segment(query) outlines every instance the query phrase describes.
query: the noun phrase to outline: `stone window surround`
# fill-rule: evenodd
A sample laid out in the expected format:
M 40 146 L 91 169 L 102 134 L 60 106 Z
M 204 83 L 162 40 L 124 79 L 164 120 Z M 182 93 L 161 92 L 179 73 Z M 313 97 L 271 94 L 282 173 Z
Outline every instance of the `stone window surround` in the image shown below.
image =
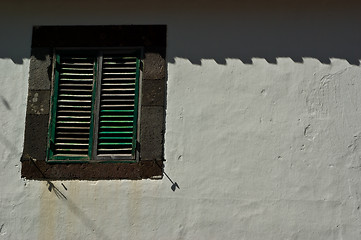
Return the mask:
M 28 98 L 26 118 L 24 150 L 21 160 L 22 164 L 21 176 L 28 179 L 47 180 L 68 180 L 77 179 L 84 180 L 129 179 L 140 179 L 149 178 L 158 179 L 163 177 L 164 147 L 165 106 L 167 71 L 166 59 L 166 35 L 167 27 L 163 25 L 123 25 L 119 26 L 35 26 L 33 30 L 32 45 L 30 65 Z M 140 134 L 139 145 L 140 156 L 138 162 L 134 163 L 46 163 L 46 150 L 49 125 L 53 52 L 55 47 L 90 48 L 101 48 L 144 47 L 144 56 L 142 70 L 142 82 L 139 127 Z

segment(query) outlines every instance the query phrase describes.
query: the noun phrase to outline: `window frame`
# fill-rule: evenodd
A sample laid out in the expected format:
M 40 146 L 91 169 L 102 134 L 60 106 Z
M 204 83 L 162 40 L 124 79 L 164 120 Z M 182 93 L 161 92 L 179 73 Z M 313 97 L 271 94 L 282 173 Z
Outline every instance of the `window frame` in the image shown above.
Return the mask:
M 29 76 L 28 100 L 25 125 L 24 149 L 21 158 L 22 165 L 21 172 L 21 177 L 37 180 L 109 180 L 132 179 L 161 179 L 163 175 L 164 160 L 164 144 L 166 93 L 167 71 L 166 55 L 167 25 L 100 25 L 88 26 L 34 26 L 32 39 Z M 139 141 L 137 145 L 139 159 L 134 162 L 113 162 L 55 163 L 46 161 L 47 138 L 49 126 L 53 53 L 55 49 L 65 48 L 69 49 L 92 48 L 100 49 L 105 48 L 131 48 L 141 46 L 144 50 L 141 60 L 142 81 L 138 88 L 141 92 L 139 108 L 138 126 Z
M 49 127 L 46 161 L 50 163 L 84 163 L 91 162 L 112 163 L 119 162 L 130 163 L 139 161 L 139 150 L 137 147 L 137 143 L 139 140 L 139 125 L 141 98 L 141 93 L 142 71 L 140 67 L 142 65 L 143 47 L 125 47 L 121 48 L 54 48 L 53 52 L 52 71 L 52 78 L 51 95 Z M 54 141 L 55 135 L 56 118 L 57 116 L 56 112 L 58 103 L 57 101 L 58 95 L 59 73 L 56 68 L 59 60 L 61 54 L 67 55 L 76 54 L 82 54 L 95 57 L 93 69 L 94 71 L 93 81 L 92 100 L 91 116 L 89 134 L 89 144 L 87 157 L 73 156 L 66 157 L 64 156 L 57 156 L 52 154 L 51 146 Z M 126 156 L 101 156 L 97 155 L 97 149 L 99 129 L 99 116 L 102 73 L 102 64 L 104 54 L 123 54 L 129 52 L 136 52 L 137 57 L 136 68 L 135 90 L 134 103 L 135 117 L 134 115 L 133 129 L 135 129 L 135 137 L 133 134 L 132 153 L 132 157 L 130 158 Z

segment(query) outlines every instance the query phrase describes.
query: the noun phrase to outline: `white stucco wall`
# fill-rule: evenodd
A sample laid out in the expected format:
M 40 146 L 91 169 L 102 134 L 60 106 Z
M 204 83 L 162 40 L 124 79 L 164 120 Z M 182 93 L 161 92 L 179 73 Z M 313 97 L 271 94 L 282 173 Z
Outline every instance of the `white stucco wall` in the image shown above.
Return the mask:
M 86 1 L 89 6 L 59 4 L 55 7 L 48 2 L 34 3 L 5 4 L 0 13 L 0 137 L 0 239 L 219 239 L 360 239 L 361 170 L 361 89 L 360 46 L 361 34 L 358 30 L 360 17 L 354 14 L 353 8 L 304 8 L 271 7 L 223 8 L 217 13 L 217 6 L 203 9 L 201 5 L 187 3 L 197 9 L 179 5 L 157 7 L 158 2 L 137 6 L 111 1 L 99 7 L 95 1 Z M 165 149 L 165 173 L 181 187 L 172 192 L 172 183 L 165 177 L 161 180 L 121 181 L 51 181 L 56 188 L 51 188 L 47 182 L 21 179 L 20 174 L 22 153 L 32 25 L 129 24 L 168 24 L 168 74 Z

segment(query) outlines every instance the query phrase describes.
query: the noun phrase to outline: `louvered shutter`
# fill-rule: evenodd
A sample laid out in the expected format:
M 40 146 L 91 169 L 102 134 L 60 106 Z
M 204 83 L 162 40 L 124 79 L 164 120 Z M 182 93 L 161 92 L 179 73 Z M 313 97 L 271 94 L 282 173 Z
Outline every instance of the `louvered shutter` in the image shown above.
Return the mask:
M 53 103 L 49 134 L 48 160 L 52 161 L 67 162 L 96 160 L 95 161 L 131 160 L 135 159 L 137 132 L 139 70 L 140 62 L 137 51 L 129 51 L 121 53 L 113 53 L 88 51 L 84 54 L 78 54 L 70 51 L 56 55 L 52 103 Z
M 104 54 L 101 63 L 101 83 L 99 87 L 100 95 L 99 119 L 98 130 L 97 154 L 99 158 L 103 157 L 113 159 L 134 159 L 135 155 L 137 132 L 138 95 L 139 63 L 139 59 L 134 52 L 125 54 Z
M 92 121 L 94 101 L 96 66 L 96 59 L 94 56 L 82 54 L 61 54 L 56 56 L 55 76 L 55 80 L 53 92 L 53 103 L 50 140 L 50 158 L 58 160 L 66 159 L 73 160 L 88 160 L 91 155 L 92 147 L 91 135 L 92 131 Z

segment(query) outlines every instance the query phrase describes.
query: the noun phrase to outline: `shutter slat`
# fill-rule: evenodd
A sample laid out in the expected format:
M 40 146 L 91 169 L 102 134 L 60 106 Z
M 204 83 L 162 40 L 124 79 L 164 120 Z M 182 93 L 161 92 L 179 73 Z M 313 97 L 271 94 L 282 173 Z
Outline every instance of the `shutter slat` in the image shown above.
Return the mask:
M 133 109 L 129 110 L 103 110 L 105 109 L 101 110 L 101 112 L 108 112 L 112 113 L 121 112 L 134 112 L 134 110 Z
M 132 132 L 121 132 L 113 131 L 109 132 L 105 131 L 102 131 L 102 134 L 119 134 L 130 133 L 134 133 Z M 125 128 L 132 128 L 132 126 L 127 126 L 129 127 L 124 126 L 126 127 L 122 127 Z
M 79 146 L 88 146 L 88 143 L 70 143 L 58 142 L 60 143 L 55 143 L 55 145 L 64 145 Z
M 99 139 L 108 139 L 106 140 L 110 139 L 112 140 L 115 139 L 132 139 L 132 137 L 99 137 Z
M 106 148 L 108 149 L 103 148 L 99 148 L 98 151 L 103 151 L 107 153 L 109 152 L 107 151 L 125 151 L 127 152 L 132 150 L 132 148 Z M 123 156 L 128 156 L 128 154 L 126 154 Z M 105 153 L 104 156 L 106 156 Z
M 66 129 L 81 130 L 88 130 L 91 128 L 89 127 L 74 127 L 62 126 L 58 126 L 55 128 L 62 129 Z
M 102 120 L 99 122 L 104 123 L 131 123 L 134 121 L 122 121 L 108 120 Z
M 55 123 L 60 124 L 90 124 L 90 121 L 84 122 L 86 121 L 58 121 Z
M 86 132 L 69 132 L 59 131 L 57 132 L 58 136 L 62 135 L 63 136 L 70 136 L 68 137 L 75 135 L 87 135 L 90 133 Z M 77 130 L 79 130 L 78 128 Z M 89 139 L 88 137 L 87 139 Z
M 66 72 L 64 73 L 60 73 L 60 76 L 67 76 L 69 75 L 80 76 L 84 77 L 89 76 L 93 76 L 93 73 L 78 73 L 70 72 Z
M 131 115 L 101 115 L 101 118 L 132 118 L 135 116 Z
M 135 78 L 128 78 L 130 77 L 126 78 L 122 77 L 124 78 L 116 78 L 112 77 L 114 78 L 106 77 L 108 78 L 103 78 L 103 81 L 117 81 L 122 80 L 123 81 L 127 80 L 131 81 L 135 81 Z M 134 84 L 133 82 L 132 84 Z
M 62 70 L 67 70 L 76 71 L 80 70 L 78 71 L 86 71 L 90 72 L 88 71 L 92 72 L 93 70 L 93 68 L 88 68 L 74 67 L 62 67 Z
M 121 145 L 132 145 L 132 142 L 114 142 L 110 143 L 102 142 L 98 144 L 102 146 L 106 146 Z
M 134 67 L 105 67 L 102 69 L 107 70 L 134 70 Z
M 85 114 L 89 114 L 92 112 L 90 111 L 84 111 L 77 109 L 73 109 L 75 110 L 58 110 L 58 113 L 72 113 Z
M 81 66 L 85 66 L 90 67 L 88 66 L 93 66 L 93 63 L 89 63 L 83 62 L 85 63 L 77 62 L 79 63 L 71 62 L 62 62 L 61 65 L 64 66 L 68 65 L 69 66 L 77 66 L 77 67 Z
M 66 89 L 59 89 L 60 92 L 74 92 L 74 91 L 78 93 L 81 92 L 85 92 L 90 93 L 93 91 L 90 89 L 73 89 L 70 88 Z
M 74 84 L 62 83 L 58 85 L 61 87 L 80 87 L 78 86 L 85 87 L 91 87 L 94 85 L 90 84 L 84 84 L 80 83 L 78 84 Z
M 104 65 L 109 64 L 131 64 L 135 65 L 136 63 L 136 58 L 134 58 L 124 59 L 123 57 L 119 57 L 119 58 L 115 56 L 110 57 L 112 58 L 103 57 L 103 63 Z
M 64 140 L 79 141 L 87 141 L 90 139 L 88 138 L 80 138 L 66 137 L 59 137 L 56 139 L 60 140 Z
M 106 76 L 107 75 L 131 75 L 131 74 L 135 75 L 137 73 L 135 72 L 117 72 L 119 73 L 113 72 L 104 72 L 102 73 Z
M 59 105 L 59 107 L 64 108 L 91 108 L 91 106 L 84 106 L 70 105 Z
M 115 107 L 134 107 L 134 104 L 130 104 L 118 105 L 107 105 L 105 104 L 100 106 L 103 108 L 105 108 L 110 107 L 108 108 Z
M 79 98 L 77 97 L 84 98 L 90 98 L 93 96 L 89 95 L 81 95 L 67 94 L 59 94 L 59 97 L 74 97 Z
M 88 149 L 86 148 L 80 149 L 72 148 L 74 149 L 64 148 L 58 148 L 57 151 L 61 151 L 74 152 L 82 152 L 87 153 L 88 151 Z
M 61 118 L 76 119 L 85 119 L 83 118 L 87 119 L 90 119 L 90 116 L 77 116 L 71 115 L 73 116 L 69 115 L 62 115 L 64 116 L 59 116 L 56 118 L 60 118 L 61 120 Z
M 62 77 L 61 82 L 89 82 L 93 81 L 93 79 L 89 79 L 81 78 L 82 79 L 78 78 L 80 79 L 72 78 L 63 78 Z
M 106 97 L 133 97 L 134 99 L 135 94 L 101 94 L 101 96 Z
M 133 126 L 100 126 L 100 128 L 105 129 L 120 128 L 133 128 Z M 105 133 L 109 134 L 111 132 L 100 132 L 100 134 L 104 133 L 105 135 Z
M 90 103 L 93 101 L 89 100 L 77 100 L 63 99 L 59 99 L 58 102 L 63 102 L 78 103 Z

